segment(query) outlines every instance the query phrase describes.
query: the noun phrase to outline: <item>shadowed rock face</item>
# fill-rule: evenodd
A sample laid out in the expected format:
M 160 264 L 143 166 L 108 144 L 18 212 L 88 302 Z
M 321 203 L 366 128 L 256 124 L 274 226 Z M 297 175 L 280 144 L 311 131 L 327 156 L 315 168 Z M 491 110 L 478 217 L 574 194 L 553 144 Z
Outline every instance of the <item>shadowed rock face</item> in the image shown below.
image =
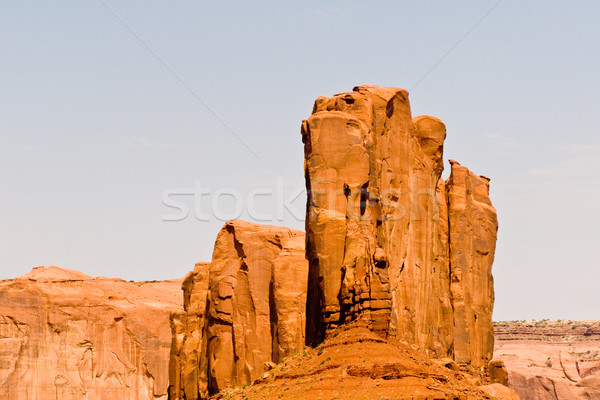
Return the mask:
M 304 346 L 305 312 L 308 265 L 304 255 L 304 236 L 302 232 L 280 227 L 260 225 L 237 220 L 226 223 L 217 238 L 211 263 L 197 268 L 185 281 L 184 290 L 186 313 L 173 318 L 172 326 L 174 335 L 171 368 L 171 399 L 191 399 L 204 398 L 227 387 L 249 384 L 263 376 L 266 362 L 278 363 L 282 358 L 292 354 Z
M 126 400 L 167 399 L 169 350 L 171 340 L 168 321 L 169 314 L 181 310 L 180 280 L 157 282 L 127 282 L 119 279 L 93 278 L 79 272 L 55 267 L 40 267 L 17 279 L 0 281 L 0 400 L 45 400 L 50 399 L 91 400 L 121 399 Z
M 486 367 L 493 351 L 493 328 L 491 319 L 494 296 L 491 275 L 497 228 L 496 214 L 489 199 L 487 178 L 477 176 L 453 161 L 452 173 L 447 183 L 441 182 L 443 143 L 446 133 L 443 122 L 431 116 L 412 117 L 407 92 L 402 89 L 366 85 L 355 88 L 353 92 L 317 98 L 311 117 L 301 125 L 305 151 L 305 174 L 308 193 L 306 229 L 307 233 L 307 257 L 310 263 L 307 311 L 307 342 L 314 344 L 321 342 L 328 332 L 340 325 L 355 320 L 366 321 L 373 330 L 384 337 L 390 335 L 444 356 L 455 356 L 458 361 L 480 368 Z

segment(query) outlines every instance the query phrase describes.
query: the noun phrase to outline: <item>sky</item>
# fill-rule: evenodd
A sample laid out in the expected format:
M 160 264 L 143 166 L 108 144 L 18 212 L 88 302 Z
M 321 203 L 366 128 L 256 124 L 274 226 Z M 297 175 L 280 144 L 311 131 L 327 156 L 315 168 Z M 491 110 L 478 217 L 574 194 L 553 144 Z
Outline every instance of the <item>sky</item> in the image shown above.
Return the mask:
M 160 280 L 185 276 L 197 261 L 210 260 L 215 237 L 227 217 L 234 217 L 303 229 L 305 201 L 300 123 L 309 116 L 315 98 L 351 90 L 360 83 L 408 88 L 413 115 L 429 114 L 443 119 L 448 127 L 444 159 L 455 159 L 477 173 L 491 177 L 491 197 L 500 219 L 494 272 L 496 295 L 494 319 L 600 319 L 600 266 L 598 250 L 600 243 L 600 138 L 597 118 L 600 107 L 600 1 L 393 1 L 219 2 L 189 1 L 0 1 L 0 183 L 0 279 L 17 277 L 37 266 L 57 265 L 97 276 L 119 277 L 129 280 Z

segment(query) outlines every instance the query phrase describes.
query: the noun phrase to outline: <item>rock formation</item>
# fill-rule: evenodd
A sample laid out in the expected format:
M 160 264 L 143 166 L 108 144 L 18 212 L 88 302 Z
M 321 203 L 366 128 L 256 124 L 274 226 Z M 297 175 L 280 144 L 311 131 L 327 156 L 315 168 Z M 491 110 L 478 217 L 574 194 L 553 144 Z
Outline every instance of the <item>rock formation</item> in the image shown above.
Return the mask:
M 354 88 L 353 92 L 318 98 L 309 119 L 302 123 L 302 134 L 305 147 L 305 175 L 308 194 L 306 227 L 309 280 L 307 312 L 307 341 L 313 344 L 321 342 L 329 332 L 342 324 L 355 320 L 367 321 L 371 329 L 384 338 L 389 335 L 435 352 L 439 356 L 450 356 L 461 362 L 484 370 L 491 358 L 493 349 L 493 329 L 491 318 L 494 298 L 491 271 L 495 247 L 497 224 L 496 214 L 489 199 L 487 178 L 476 176 L 454 161 L 448 183 L 441 182 L 443 144 L 446 132 L 443 122 L 431 116 L 412 117 L 407 92 L 401 89 L 366 85 Z
M 207 341 L 205 329 L 206 321 L 206 311 L 208 287 L 208 278 L 210 263 L 196 263 L 195 269 L 184 279 L 182 286 L 185 312 L 171 315 L 172 340 L 171 355 L 169 366 L 170 398 L 176 399 L 174 388 L 182 392 L 181 398 L 192 399 L 197 399 L 199 395 L 205 398 L 208 394 L 207 365 L 208 361 L 205 350 Z
M 522 321 L 520 322 L 500 322 L 495 324 L 496 332 L 495 358 L 504 362 L 507 368 L 509 385 L 518 393 L 522 400 L 543 400 L 600 399 L 600 321 Z
M 494 258 L 497 228 L 498 228 L 496 213 L 489 198 L 489 178 L 477 176 L 451 159 L 451 175 L 446 184 L 448 205 L 451 295 L 454 312 L 454 357 L 458 362 L 467 363 L 483 368 L 493 356 L 494 338 L 492 315 L 494 299 L 493 279 L 491 269 Z
M 364 340 L 387 344 L 376 351 L 399 346 L 445 358 L 444 368 L 469 370 L 477 384 L 473 393 L 480 397 L 516 398 L 504 384 L 501 363 L 492 364 L 492 384 L 483 376 L 493 353 L 493 326 L 491 320 L 494 296 L 491 272 L 496 240 L 497 218 L 489 198 L 489 179 L 474 174 L 454 161 L 448 182 L 442 180 L 445 124 L 431 116 L 412 117 L 406 90 L 363 85 L 352 92 L 317 99 L 311 117 L 302 123 L 307 191 L 306 252 L 302 232 L 236 221 L 228 222 L 218 235 L 210 266 L 201 265 L 184 281 L 185 313 L 172 318 L 173 337 L 170 398 L 191 400 L 268 378 L 264 370 L 302 348 L 305 342 L 316 347 L 351 325 L 370 332 Z M 448 390 L 435 392 L 430 388 L 441 384 L 434 369 L 410 364 L 409 357 L 395 367 L 377 364 L 340 366 L 337 374 L 396 379 L 394 389 L 407 394 L 413 389 L 436 398 L 463 398 Z M 359 348 L 341 346 L 337 351 L 336 362 L 347 357 L 364 357 L 363 363 L 374 361 L 371 354 L 344 354 Z M 474 384 L 461 382 L 456 387 L 466 393 Z M 372 394 L 366 384 L 365 396 Z
M 180 280 L 157 282 L 127 282 L 119 279 L 93 278 L 82 273 L 55 267 L 40 267 L 17 279 L 0 281 L 0 400 L 46 400 L 50 399 L 89 400 L 121 399 L 126 400 L 154 400 L 167 398 L 170 337 L 168 318 L 170 314 L 181 309 Z
M 517 394 L 507 387 L 499 384 L 486 384 L 484 377 L 475 373 L 468 373 L 460 370 L 453 361 L 434 359 L 420 351 L 416 350 L 414 345 L 384 339 L 357 323 L 351 323 L 340 327 L 316 348 L 307 348 L 294 356 L 285 359 L 283 363 L 253 385 L 245 388 L 232 388 L 221 393 L 222 398 L 237 400 L 303 399 L 310 400 L 326 399 L 355 400 L 387 399 L 420 400 L 520 400 Z
M 202 399 L 227 387 L 250 384 L 264 374 L 266 364 L 275 363 L 304 347 L 305 312 L 308 265 L 304 253 L 304 236 L 302 232 L 280 227 L 259 225 L 237 220 L 226 223 L 218 235 L 210 265 L 197 266 L 195 270 L 184 282 L 184 289 L 186 313 L 172 318 L 174 340 L 172 351 L 170 399 Z

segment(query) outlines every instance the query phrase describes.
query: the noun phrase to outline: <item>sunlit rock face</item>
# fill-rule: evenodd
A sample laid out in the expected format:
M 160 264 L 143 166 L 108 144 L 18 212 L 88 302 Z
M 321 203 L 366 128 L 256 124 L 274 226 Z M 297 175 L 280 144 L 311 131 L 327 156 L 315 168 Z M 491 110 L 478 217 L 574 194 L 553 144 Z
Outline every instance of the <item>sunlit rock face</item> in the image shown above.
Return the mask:
M 386 339 L 399 339 L 406 345 L 474 367 L 481 377 L 493 355 L 493 328 L 491 320 L 494 298 L 491 270 L 496 243 L 497 219 L 489 198 L 489 180 L 451 161 L 452 171 L 446 183 L 441 179 L 446 128 L 442 120 L 429 116 L 412 117 L 406 90 L 362 85 L 351 92 L 316 99 L 312 115 L 302 124 L 307 192 L 306 234 L 286 228 L 259 225 L 241 221 L 228 221 L 218 235 L 210 265 L 197 266 L 184 282 L 185 313 L 172 317 L 173 336 L 170 399 L 197 400 L 231 387 L 244 386 L 264 377 L 265 368 L 300 350 L 304 344 L 317 345 L 343 324 L 355 322 Z M 496 381 L 486 389 L 496 394 L 509 391 Z
M 180 398 L 195 399 L 208 396 L 207 362 L 206 349 L 207 339 L 205 327 L 207 322 L 206 313 L 208 286 L 208 278 L 210 263 L 202 262 L 196 264 L 194 270 L 186 276 L 182 285 L 184 304 L 184 312 L 171 315 L 172 339 L 171 355 L 169 368 L 170 398 L 175 399 Z
M 496 234 L 498 226 L 496 212 L 489 198 L 489 178 L 476 175 L 451 159 L 451 175 L 446 183 L 448 206 L 451 294 L 454 313 L 455 338 L 454 343 L 454 356 L 457 361 L 480 367 L 486 366 L 493 356 L 494 336 L 492 317 L 494 298 L 493 279 L 491 269 L 495 252 Z
M 518 393 L 522 400 L 554 400 L 581 399 L 600 400 L 600 321 L 545 321 L 526 321 L 496 322 L 495 327 L 495 358 L 504 362 L 507 368 L 509 385 Z
M 308 267 L 304 252 L 305 237 L 303 232 L 281 227 L 262 225 L 237 220 L 226 223 L 217 236 L 211 264 L 197 267 L 185 281 L 184 288 L 186 312 L 173 318 L 173 345 L 171 367 L 171 399 L 200 399 L 229 387 L 247 385 L 262 377 L 268 364 L 275 363 L 301 349 L 304 345 L 306 295 Z
M 307 235 L 307 256 L 310 265 L 307 311 L 307 341 L 314 344 L 323 340 L 329 331 L 346 322 L 361 319 L 383 337 L 391 335 L 442 356 L 454 356 L 456 360 L 480 368 L 486 367 L 493 351 L 493 329 L 491 318 L 494 298 L 491 271 L 495 248 L 497 225 L 496 214 L 489 199 L 487 178 L 477 176 L 454 161 L 448 183 L 441 180 L 443 147 L 446 131 L 444 123 L 431 115 L 412 118 L 407 90 L 366 85 L 354 88 L 352 92 L 316 99 L 312 115 L 301 125 L 305 152 L 305 175 L 308 194 L 306 227 Z
M 167 398 L 170 341 L 169 315 L 181 309 L 180 280 L 157 282 L 127 282 L 119 279 L 93 278 L 79 272 L 53 267 L 40 267 L 17 279 L 0 281 L 0 400 L 46 400 L 51 399 L 88 400 L 122 399 L 129 400 L 154 400 Z

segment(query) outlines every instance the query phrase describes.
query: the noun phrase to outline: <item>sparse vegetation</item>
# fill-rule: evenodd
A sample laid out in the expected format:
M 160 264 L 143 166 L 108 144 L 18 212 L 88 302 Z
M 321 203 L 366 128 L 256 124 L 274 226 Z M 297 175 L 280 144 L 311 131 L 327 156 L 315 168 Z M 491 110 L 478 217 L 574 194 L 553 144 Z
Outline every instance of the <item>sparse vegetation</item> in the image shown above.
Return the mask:
M 585 352 L 569 352 L 569 354 L 575 358 L 576 358 L 583 361 L 600 361 L 600 351 L 593 351 L 589 350 Z
M 323 346 L 321 345 L 320 344 L 317 348 L 317 354 L 318 356 L 322 355 L 323 351 Z

